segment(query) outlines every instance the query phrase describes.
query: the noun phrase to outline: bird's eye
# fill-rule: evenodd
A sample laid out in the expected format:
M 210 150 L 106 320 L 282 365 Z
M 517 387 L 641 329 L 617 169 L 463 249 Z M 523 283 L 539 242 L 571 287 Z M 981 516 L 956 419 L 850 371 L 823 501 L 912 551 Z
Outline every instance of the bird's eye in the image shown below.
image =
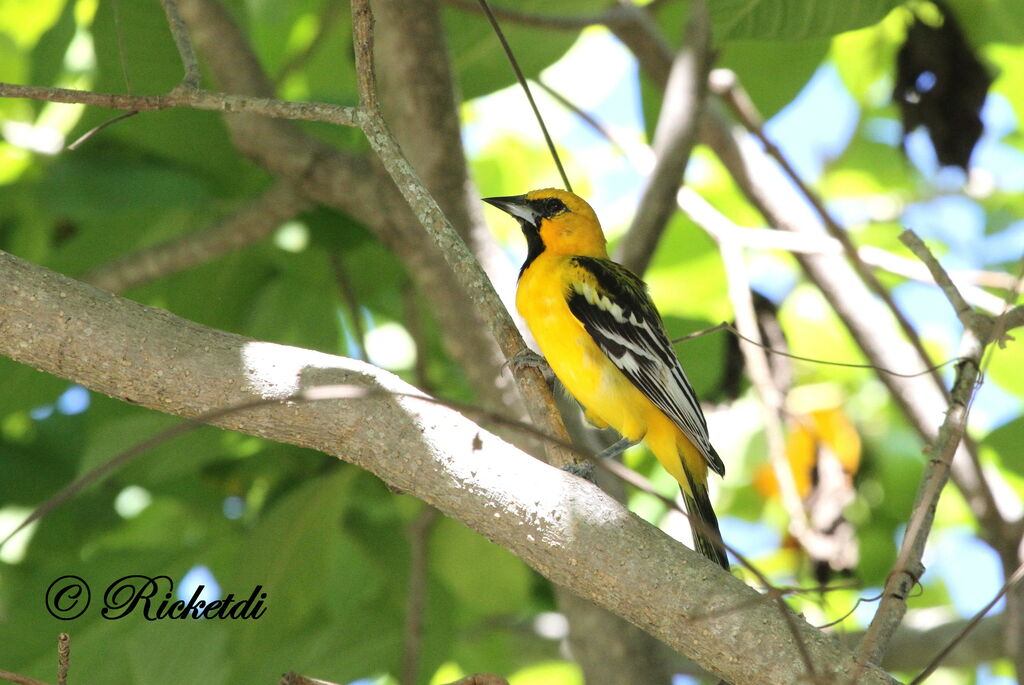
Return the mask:
M 568 211 L 566 206 L 563 201 L 557 198 L 545 198 L 542 202 L 540 209 L 543 216 L 549 218 L 562 213 Z

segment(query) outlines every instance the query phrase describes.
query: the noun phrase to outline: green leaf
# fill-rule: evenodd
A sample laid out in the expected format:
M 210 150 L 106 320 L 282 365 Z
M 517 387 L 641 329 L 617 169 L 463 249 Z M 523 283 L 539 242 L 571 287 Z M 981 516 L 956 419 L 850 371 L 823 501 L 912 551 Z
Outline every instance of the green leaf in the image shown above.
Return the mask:
M 982 441 L 981 445 L 994 451 L 1003 466 L 1019 475 L 1024 476 L 1024 451 L 1021 447 L 1024 443 L 1024 418 L 1020 416 L 990 432 Z
M 197 473 L 202 465 L 226 456 L 219 447 L 220 433 L 213 427 L 203 427 L 186 433 L 149 449 L 120 472 L 120 478 L 128 482 L 138 482 L 146 487 L 182 474 Z M 88 433 L 80 463 L 80 475 L 114 458 L 127 449 L 181 422 L 179 418 L 135 407 L 131 414 L 97 423 Z
M 206 685 L 216 685 L 229 682 L 231 663 L 226 657 L 231 623 L 215 620 L 172 620 L 168 619 L 142 623 L 127 638 L 123 646 L 132 677 L 132 683 L 202 683 Z
M 1024 336 L 1018 330 L 1009 332 L 1017 339 L 1007 342 L 1005 348 L 993 347 L 987 371 L 988 378 L 994 381 L 1003 389 L 1019 397 L 1024 397 Z
M 443 9 L 443 18 L 448 45 L 464 98 L 468 100 L 511 85 L 515 82 L 514 73 L 490 25 L 482 14 L 449 7 Z M 542 70 L 556 61 L 571 47 L 578 37 L 578 32 L 548 29 L 503 21 L 502 29 L 526 78 L 536 78 Z M 562 15 L 576 15 L 595 11 L 593 0 L 565 0 L 555 5 L 545 0 L 523 0 L 515 4 L 516 11 L 542 15 L 546 13 Z
M 330 569 L 330 563 L 339 560 L 338 547 L 341 543 L 340 517 L 347 504 L 347 497 L 354 469 L 339 469 L 324 477 L 314 479 L 294 489 L 278 501 L 262 520 L 250 531 L 231 557 L 214 562 L 211 567 L 225 591 L 247 592 L 259 584 L 267 594 L 265 620 L 274 622 L 282 630 L 293 629 L 323 607 L 323 593 L 327 590 L 323 582 Z M 249 623 L 240 637 L 240 648 L 258 632 L 259 623 Z
M 30 84 L 55 84 L 63 68 L 65 56 L 68 48 L 75 33 L 75 2 L 67 1 L 56 20 L 42 35 L 33 49 L 30 61 Z M 39 4 L 33 3 L 33 10 L 38 10 Z
M 183 67 L 170 35 L 166 18 L 160 3 L 138 2 L 116 3 L 100 3 L 92 28 L 97 64 L 97 75 L 93 90 L 104 92 L 143 94 L 159 94 L 169 92 L 183 77 Z M 254 189 L 264 183 L 265 175 L 239 156 L 230 141 L 220 115 L 213 112 L 176 109 L 156 112 L 145 112 L 103 130 L 99 140 L 118 140 L 201 174 L 219 195 Z M 114 117 L 108 109 L 88 108 L 76 129 L 77 134 L 82 134 Z M 98 142 L 94 139 L 80 149 L 87 153 Z M 122 194 L 107 197 L 126 197 Z
M 764 118 L 769 118 L 794 99 L 811 78 L 828 52 L 830 40 L 826 38 L 777 42 L 744 40 L 727 42 L 723 47 L 717 65 L 734 71 Z
M 268 281 L 262 288 L 253 302 L 246 333 L 261 340 L 310 348 L 329 353 L 339 353 L 343 348 L 340 333 L 340 326 L 333 279 L 327 268 L 325 256 L 318 251 L 307 251 L 298 255 L 287 255 L 288 271 Z
M 852 0 L 848 2 L 821 2 L 817 0 L 716 0 L 708 4 L 713 29 L 717 42 L 746 39 L 786 41 L 825 37 L 862 27 L 882 20 L 888 12 L 900 3 L 896 0 Z
M 430 556 L 433 561 L 432 570 L 464 608 L 479 614 L 515 613 L 527 599 L 532 574 L 526 566 L 509 552 L 485 539 L 462 524 L 450 519 L 442 519 L 433 530 L 430 541 Z

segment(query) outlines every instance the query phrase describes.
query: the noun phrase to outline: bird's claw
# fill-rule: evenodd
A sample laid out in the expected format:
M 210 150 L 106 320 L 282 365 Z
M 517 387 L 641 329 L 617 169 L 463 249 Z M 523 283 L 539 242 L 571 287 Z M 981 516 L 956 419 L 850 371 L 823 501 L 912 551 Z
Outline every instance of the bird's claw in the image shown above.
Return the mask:
M 520 370 L 526 368 L 535 368 L 541 371 L 546 380 L 549 384 L 554 380 L 554 375 L 549 364 L 544 357 L 527 348 L 507 360 L 504 364 L 512 370 Z
M 562 467 L 563 470 L 586 480 L 593 482 L 594 464 L 588 461 L 571 464 Z

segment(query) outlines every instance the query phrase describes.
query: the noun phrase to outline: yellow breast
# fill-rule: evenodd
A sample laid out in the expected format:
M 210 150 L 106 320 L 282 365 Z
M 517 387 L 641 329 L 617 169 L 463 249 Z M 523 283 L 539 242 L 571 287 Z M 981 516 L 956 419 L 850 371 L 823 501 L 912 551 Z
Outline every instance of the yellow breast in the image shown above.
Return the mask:
M 570 394 L 583 405 L 592 420 L 610 426 L 626 437 L 637 441 L 645 435 L 651 412 L 660 413 L 607 358 L 569 309 L 566 297 L 577 275 L 567 256 L 542 254 L 530 266 L 520 280 L 517 292 L 517 308 L 529 327 L 540 349 L 556 376 Z

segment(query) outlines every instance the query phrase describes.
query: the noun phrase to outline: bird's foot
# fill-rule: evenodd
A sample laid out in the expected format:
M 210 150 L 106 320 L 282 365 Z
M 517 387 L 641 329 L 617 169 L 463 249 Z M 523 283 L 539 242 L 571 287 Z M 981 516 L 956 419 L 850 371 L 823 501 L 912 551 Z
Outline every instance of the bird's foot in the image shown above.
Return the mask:
M 566 465 L 562 467 L 563 470 L 586 480 L 593 482 L 594 480 L 594 464 L 589 461 Z
M 544 357 L 527 348 L 508 359 L 504 364 L 512 370 L 519 370 L 525 368 L 535 368 L 540 370 L 545 379 L 550 385 L 554 379 L 554 375 L 550 366 Z

